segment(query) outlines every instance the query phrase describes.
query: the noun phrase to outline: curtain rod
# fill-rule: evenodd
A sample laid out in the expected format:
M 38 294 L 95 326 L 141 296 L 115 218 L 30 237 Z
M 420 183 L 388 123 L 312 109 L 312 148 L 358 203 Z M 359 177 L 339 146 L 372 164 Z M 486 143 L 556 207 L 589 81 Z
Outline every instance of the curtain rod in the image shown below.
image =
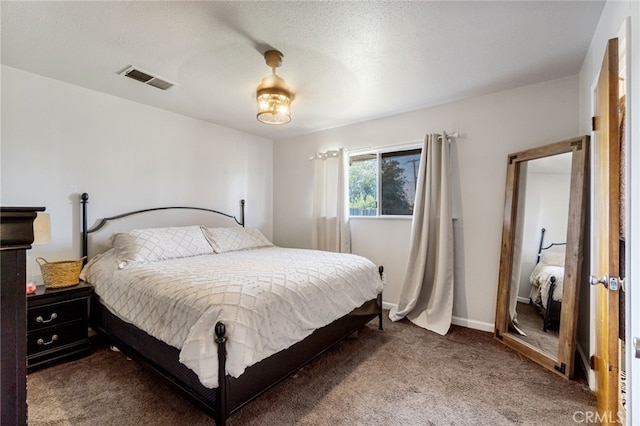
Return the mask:
M 348 149 L 349 153 L 356 153 L 364 151 L 375 150 L 383 150 L 406 147 L 414 146 L 423 142 L 424 141 L 417 141 L 409 142 L 405 142 L 381 146 L 370 146 L 351 149 Z M 464 137 L 457 132 L 454 133 L 448 134 L 447 133 L 447 137 L 450 143 L 452 139 L 458 139 Z M 439 136 L 438 140 L 441 140 L 441 136 Z
M 309 160 L 324 160 L 328 158 L 336 158 L 340 157 L 340 151 L 338 150 L 329 150 L 325 152 L 319 152 L 309 157 Z

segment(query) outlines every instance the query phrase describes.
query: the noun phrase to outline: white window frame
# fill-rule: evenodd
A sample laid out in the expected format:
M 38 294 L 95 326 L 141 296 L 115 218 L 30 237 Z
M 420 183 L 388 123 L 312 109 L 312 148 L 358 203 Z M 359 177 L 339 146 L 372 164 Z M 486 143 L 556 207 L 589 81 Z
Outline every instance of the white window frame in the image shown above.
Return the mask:
M 365 155 L 375 154 L 377 163 L 376 178 L 376 216 L 371 216 L 349 215 L 350 220 L 351 219 L 412 219 L 413 215 L 381 215 L 381 208 L 382 184 L 380 177 L 381 177 L 381 162 L 383 154 L 394 153 L 419 149 L 421 151 L 424 145 L 420 142 L 414 142 L 412 143 L 399 145 L 380 147 L 381 148 L 353 151 L 349 152 L 350 164 L 351 164 L 351 157 L 359 157 Z M 349 185 L 349 193 L 351 189 Z

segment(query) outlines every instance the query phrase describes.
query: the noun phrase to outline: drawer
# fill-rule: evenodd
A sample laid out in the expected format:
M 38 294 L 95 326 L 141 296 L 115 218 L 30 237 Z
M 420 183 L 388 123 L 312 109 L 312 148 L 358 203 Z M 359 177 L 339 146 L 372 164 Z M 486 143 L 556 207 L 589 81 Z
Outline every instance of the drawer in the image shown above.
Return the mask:
M 28 308 L 27 313 L 27 327 L 28 331 L 36 330 L 74 320 L 86 320 L 88 311 L 87 304 L 87 298 L 79 298 L 70 300 Z
M 27 353 L 31 355 L 41 352 L 56 349 L 71 344 L 88 339 L 88 325 L 86 321 L 77 321 L 50 327 L 27 332 Z
M 68 345 L 52 351 L 45 351 L 34 354 L 27 357 L 27 371 L 32 373 L 35 369 L 62 361 L 82 358 L 91 354 L 90 342 L 87 340 L 78 342 L 78 344 Z

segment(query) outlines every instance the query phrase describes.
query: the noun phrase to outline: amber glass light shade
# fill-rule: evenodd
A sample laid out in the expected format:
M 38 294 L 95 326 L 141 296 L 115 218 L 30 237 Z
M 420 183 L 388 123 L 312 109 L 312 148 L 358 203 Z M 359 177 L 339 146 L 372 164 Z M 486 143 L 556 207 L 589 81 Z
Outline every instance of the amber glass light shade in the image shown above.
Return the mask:
M 285 124 L 291 121 L 291 108 L 292 93 L 287 89 L 286 82 L 275 73 L 275 68 L 281 65 L 282 58 L 282 54 L 277 51 L 271 50 L 264 53 L 266 62 L 272 69 L 272 74 L 264 78 L 257 88 L 256 96 L 257 104 L 257 119 L 262 122 L 268 124 Z

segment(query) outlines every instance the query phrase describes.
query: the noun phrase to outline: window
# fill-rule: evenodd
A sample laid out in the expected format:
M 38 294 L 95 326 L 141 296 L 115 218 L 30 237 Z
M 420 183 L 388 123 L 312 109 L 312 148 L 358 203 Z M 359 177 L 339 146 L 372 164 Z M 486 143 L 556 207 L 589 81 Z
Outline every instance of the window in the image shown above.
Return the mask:
M 417 178 L 421 153 L 421 148 L 395 151 L 370 153 L 350 156 L 349 179 L 349 190 L 350 216 L 412 215 L 417 183 Z

